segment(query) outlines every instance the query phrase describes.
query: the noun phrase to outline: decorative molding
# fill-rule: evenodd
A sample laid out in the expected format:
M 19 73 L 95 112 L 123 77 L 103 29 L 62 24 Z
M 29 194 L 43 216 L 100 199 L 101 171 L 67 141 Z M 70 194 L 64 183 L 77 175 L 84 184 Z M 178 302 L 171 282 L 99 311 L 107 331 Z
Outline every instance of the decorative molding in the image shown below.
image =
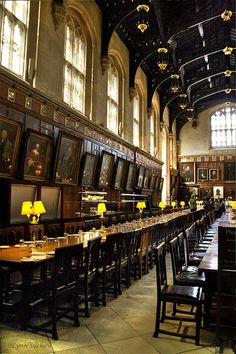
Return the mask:
M 8 88 L 8 92 L 7 99 L 12 102 L 15 102 L 16 92 L 14 89 L 10 88 Z
M 53 4 L 52 5 L 52 16 L 54 24 L 55 30 L 57 31 L 60 26 L 65 23 L 66 10 L 63 4 L 58 2 L 54 0 Z
M 103 76 L 108 69 L 110 64 L 110 59 L 106 56 L 101 56 L 101 64 L 102 74 Z
M 27 96 L 25 98 L 25 108 L 31 110 L 32 108 L 32 98 Z

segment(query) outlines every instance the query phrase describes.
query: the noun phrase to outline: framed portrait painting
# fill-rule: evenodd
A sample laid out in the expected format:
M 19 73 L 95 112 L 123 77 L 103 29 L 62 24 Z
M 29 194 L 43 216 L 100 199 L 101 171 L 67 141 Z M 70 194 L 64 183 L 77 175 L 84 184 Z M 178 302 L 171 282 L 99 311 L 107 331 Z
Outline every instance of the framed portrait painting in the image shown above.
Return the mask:
M 126 167 L 127 161 L 119 157 L 117 159 L 115 171 L 114 176 L 114 189 L 119 190 L 120 190 L 124 189 L 124 185 L 126 174 Z
M 38 132 L 32 130 L 28 130 L 26 136 L 26 141 L 24 154 L 23 173 L 23 178 L 27 180 L 45 181 L 49 179 L 50 165 L 52 150 L 52 138 L 48 136 Z
M 208 168 L 198 168 L 197 171 L 197 180 L 199 181 L 203 181 L 208 180 Z
M 227 162 L 229 161 L 225 162 L 224 163 L 224 182 L 234 182 L 236 179 L 236 162 L 234 161 Z
M 195 163 L 193 162 L 189 162 L 185 163 L 181 163 L 180 171 L 184 181 L 184 183 L 188 184 L 189 183 L 195 183 Z
M 152 190 L 154 190 L 156 181 L 156 176 L 154 175 L 152 175 L 150 179 L 149 189 Z
M 54 181 L 55 183 L 72 185 L 76 185 L 78 180 L 79 167 L 81 150 L 82 144 L 82 140 L 74 136 L 72 136 L 64 132 L 60 131 L 58 139 L 55 164 L 54 175 Z
M 158 175 L 156 178 L 155 187 L 154 188 L 157 193 L 159 192 L 160 177 Z
M 150 170 L 147 168 L 146 167 L 145 172 L 143 186 L 143 188 L 148 189 L 149 187 L 150 174 Z
M 98 187 L 101 188 L 106 188 L 110 187 L 112 178 L 114 162 L 114 155 L 105 151 L 102 151 L 101 161 L 100 165 L 100 169 L 98 179 Z
M 218 199 L 219 198 L 223 199 L 224 197 L 224 187 L 222 186 L 213 186 L 213 195 L 214 199 Z
M 0 116 L 0 177 L 14 177 L 16 169 L 18 155 L 19 149 L 20 140 L 22 132 L 22 127 L 21 123 L 15 121 L 3 116 Z
M 209 169 L 209 180 L 213 180 L 214 181 L 219 180 L 219 169 Z
M 142 188 L 143 187 L 144 177 L 145 171 L 145 167 L 140 165 L 139 167 L 138 174 L 137 183 L 136 187 L 138 188 Z
M 163 186 L 164 182 L 164 178 L 161 177 L 160 180 L 158 194 L 161 195 L 162 193 Z
M 126 190 L 129 191 L 133 191 L 134 187 L 136 172 L 136 164 L 132 162 L 129 162 L 127 178 L 126 186 Z
M 90 187 L 94 186 L 95 182 L 96 169 L 97 165 L 98 158 L 96 155 L 88 153 L 86 153 L 83 159 L 83 165 L 81 172 L 81 176 L 80 180 L 81 182 L 81 186 L 85 186 Z

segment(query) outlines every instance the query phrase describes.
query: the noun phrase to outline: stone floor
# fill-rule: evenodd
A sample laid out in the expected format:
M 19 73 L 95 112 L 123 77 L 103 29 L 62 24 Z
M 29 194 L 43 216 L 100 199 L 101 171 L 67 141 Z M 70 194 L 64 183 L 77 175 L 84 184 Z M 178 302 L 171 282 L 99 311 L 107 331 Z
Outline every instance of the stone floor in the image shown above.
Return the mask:
M 198 354 L 204 354 L 217 353 L 219 349 L 215 347 L 215 335 L 214 331 L 207 331 L 201 328 L 201 346 L 195 346 L 194 341 L 160 334 L 159 338 L 152 338 L 154 328 L 156 304 L 155 270 L 153 268 L 148 275 L 143 276 L 141 280 L 134 281 L 130 288 L 123 291 L 123 294 L 116 299 L 109 297 L 107 307 L 93 307 L 90 318 L 80 317 L 81 327 L 75 328 L 71 323 L 60 321 L 58 324 L 59 341 L 56 341 L 47 336 L 31 333 L 27 331 L 23 332 L 18 329 L 16 320 L 10 316 L 0 321 L 0 353 L 5 354 L 49 354 L 53 353 L 68 354 L 100 354 L 104 353 L 115 354 L 152 354 L 156 353 L 165 354 L 189 353 Z M 183 330 L 191 331 L 191 324 L 184 323 Z M 229 348 L 224 348 L 224 354 L 233 354 L 233 350 Z M 174 328 L 177 324 L 169 322 L 164 325 L 169 328 Z M 169 267 L 168 268 L 168 274 L 171 275 Z

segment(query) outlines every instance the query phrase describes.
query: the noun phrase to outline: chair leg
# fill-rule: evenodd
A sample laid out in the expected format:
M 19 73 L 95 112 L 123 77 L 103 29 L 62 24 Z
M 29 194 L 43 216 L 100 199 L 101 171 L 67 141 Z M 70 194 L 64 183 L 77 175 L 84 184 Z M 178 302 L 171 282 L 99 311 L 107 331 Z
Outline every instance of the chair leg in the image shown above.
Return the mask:
M 197 306 L 196 315 L 196 337 L 195 344 L 198 345 L 199 345 L 200 336 L 201 320 L 201 304 Z
M 88 300 L 88 283 L 86 283 L 84 288 L 85 304 L 85 315 L 86 317 L 90 317 L 89 311 Z
M 102 282 L 102 305 L 105 306 L 106 306 L 106 277 L 107 276 L 103 275 Z
M 52 307 L 51 311 L 52 325 L 52 337 L 54 340 L 58 340 L 57 326 L 56 321 L 56 316 L 57 308 L 56 299 L 52 299 Z
M 157 304 L 156 317 L 155 330 L 153 336 L 154 337 L 158 337 L 159 333 L 160 325 L 160 315 L 161 307 L 161 303 L 159 300 Z
M 166 314 L 166 303 L 164 300 L 162 303 L 162 313 L 161 320 L 159 321 L 164 322 Z

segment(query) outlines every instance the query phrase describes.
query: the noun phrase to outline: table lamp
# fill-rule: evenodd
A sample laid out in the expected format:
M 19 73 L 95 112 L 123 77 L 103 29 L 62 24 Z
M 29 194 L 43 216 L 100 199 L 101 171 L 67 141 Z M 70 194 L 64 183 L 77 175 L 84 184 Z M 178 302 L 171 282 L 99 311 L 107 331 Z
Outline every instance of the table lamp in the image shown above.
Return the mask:
M 165 209 L 166 203 L 164 201 L 160 201 L 162 202 L 159 202 L 159 207 L 161 208 L 162 212 L 162 216 L 163 218 L 164 207 Z
M 183 209 L 185 205 L 185 201 L 181 201 L 180 204 Z
M 171 204 L 171 205 L 174 209 L 176 206 L 176 201 L 172 201 Z
M 24 201 L 22 202 L 21 215 L 26 215 L 28 219 L 30 224 L 35 225 L 39 223 L 40 217 L 41 214 L 46 213 L 46 210 L 44 206 L 42 201 L 36 201 L 32 203 L 31 201 Z M 36 238 L 36 230 L 34 230 L 33 233 L 33 241 L 35 244 Z
M 105 228 L 104 227 L 103 223 L 104 219 L 104 215 L 103 217 L 104 212 L 106 212 L 106 207 L 105 203 L 98 203 L 97 208 L 97 213 L 100 214 L 101 214 L 101 229 Z
M 142 213 L 144 208 L 146 208 L 146 203 L 144 201 L 140 201 L 138 202 L 137 203 L 136 208 L 140 209 L 139 210 L 139 220 L 141 223 L 142 217 Z

